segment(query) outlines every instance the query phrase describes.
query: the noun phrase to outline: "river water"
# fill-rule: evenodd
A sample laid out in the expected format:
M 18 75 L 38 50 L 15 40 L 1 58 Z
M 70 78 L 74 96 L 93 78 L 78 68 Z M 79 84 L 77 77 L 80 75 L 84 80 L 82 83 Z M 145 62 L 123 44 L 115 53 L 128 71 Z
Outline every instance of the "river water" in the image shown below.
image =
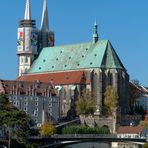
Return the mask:
M 87 142 L 85 143 L 73 144 L 73 145 L 62 147 L 65 148 L 110 148 L 109 144 L 105 143 L 99 143 L 91 142 Z

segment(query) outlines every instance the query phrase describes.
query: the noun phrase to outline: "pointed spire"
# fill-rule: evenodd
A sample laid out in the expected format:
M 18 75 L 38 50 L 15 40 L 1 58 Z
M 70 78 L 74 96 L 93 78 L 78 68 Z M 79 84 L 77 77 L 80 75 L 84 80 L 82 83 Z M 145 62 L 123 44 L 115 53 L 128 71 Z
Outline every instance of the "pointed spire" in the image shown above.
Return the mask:
M 31 20 L 31 11 L 30 4 L 30 0 L 26 0 L 26 8 L 24 18 L 24 20 Z
M 44 0 L 43 9 L 42 16 L 41 27 L 41 31 L 46 32 L 50 31 L 49 30 L 48 16 L 47 2 L 48 1 Z
M 97 20 L 95 19 L 93 31 L 93 43 L 96 43 L 98 40 L 99 39 L 98 30 Z

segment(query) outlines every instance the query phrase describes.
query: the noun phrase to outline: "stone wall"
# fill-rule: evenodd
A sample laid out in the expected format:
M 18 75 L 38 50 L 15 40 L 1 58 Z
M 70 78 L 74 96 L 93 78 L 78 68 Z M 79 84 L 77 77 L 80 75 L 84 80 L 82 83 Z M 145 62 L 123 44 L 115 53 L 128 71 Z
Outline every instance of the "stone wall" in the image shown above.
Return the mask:
M 80 119 L 81 124 L 86 125 L 90 127 L 96 127 L 94 126 L 103 127 L 108 127 L 110 131 L 110 133 L 116 133 L 116 125 L 117 127 L 116 122 L 116 118 L 114 117 L 109 117 L 101 116 L 103 117 L 95 116 L 88 116 L 82 115 L 81 114 Z

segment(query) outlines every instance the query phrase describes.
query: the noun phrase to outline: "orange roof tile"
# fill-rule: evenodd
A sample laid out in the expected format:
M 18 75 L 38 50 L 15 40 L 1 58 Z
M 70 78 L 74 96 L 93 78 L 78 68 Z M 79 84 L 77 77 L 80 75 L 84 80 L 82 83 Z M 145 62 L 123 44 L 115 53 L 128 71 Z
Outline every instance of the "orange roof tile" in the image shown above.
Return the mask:
M 143 131 L 141 130 L 145 129 L 141 126 L 122 126 L 118 128 L 117 131 L 118 134 L 135 134 L 141 132 Z
M 39 80 L 41 82 L 46 83 L 50 83 L 51 81 L 55 84 L 53 85 L 62 85 L 79 84 L 90 84 L 90 80 L 87 80 L 85 75 L 84 71 L 72 71 L 70 72 L 64 72 L 52 73 L 36 74 L 27 74 L 23 76 L 17 78 L 17 81 L 35 81 Z

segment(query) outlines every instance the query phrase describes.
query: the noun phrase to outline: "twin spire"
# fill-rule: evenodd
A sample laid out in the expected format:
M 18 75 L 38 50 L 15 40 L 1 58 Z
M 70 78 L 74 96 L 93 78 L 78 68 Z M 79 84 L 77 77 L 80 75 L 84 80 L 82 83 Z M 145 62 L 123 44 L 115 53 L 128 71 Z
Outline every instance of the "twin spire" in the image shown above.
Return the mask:
M 42 15 L 41 26 L 41 31 L 44 32 L 49 32 L 49 28 L 48 15 L 47 1 L 45 0 L 44 0 L 43 9 Z M 30 0 L 26 0 L 26 8 L 24 18 L 24 20 L 31 20 L 31 13 Z M 95 20 L 93 31 L 93 43 L 96 43 L 99 39 L 98 31 L 98 27 L 96 19 Z
M 48 15 L 47 2 L 48 1 L 44 0 L 43 8 L 42 17 L 41 26 L 41 30 L 44 32 L 48 32 L 49 30 Z M 31 11 L 30 0 L 26 0 L 26 7 L 25 11 L 24 20 L 31 20 Z
M 44 0 L 43 8 L 42 17 L 41 26 L 41 30 L 44 32 L 48 32 L 49 30 L 48 16 L 47 2 L 48 1 Z

